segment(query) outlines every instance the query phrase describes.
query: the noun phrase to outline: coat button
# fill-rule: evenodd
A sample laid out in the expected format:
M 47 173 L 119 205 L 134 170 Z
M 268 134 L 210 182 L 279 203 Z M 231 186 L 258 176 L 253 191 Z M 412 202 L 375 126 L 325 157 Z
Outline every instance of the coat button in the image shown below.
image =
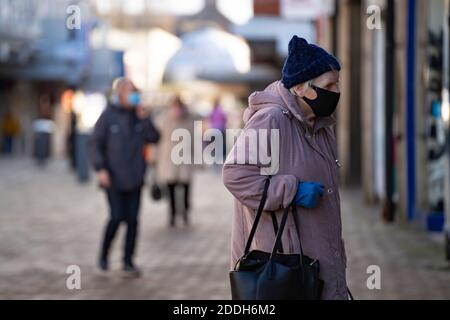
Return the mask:
M 338 258 L 340 257 L 340 253 L 337 251 L 335 251 L 335 257 Z
M 333 193 L 333 189 L 331 188 L 330 188 L 327 190 L 328 194 L 332 194 Z

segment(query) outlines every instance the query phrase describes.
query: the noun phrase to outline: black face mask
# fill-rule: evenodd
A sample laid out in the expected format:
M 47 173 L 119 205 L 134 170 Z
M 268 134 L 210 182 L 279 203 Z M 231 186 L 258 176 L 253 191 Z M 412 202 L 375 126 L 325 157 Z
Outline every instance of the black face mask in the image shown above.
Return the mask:
M 314 114 L 318 117 L 328 117 L 332 115 L 335 111 L 337 107 L 340 97 L 340 93 L 338 93 L 320 88 L 314 85 L 311 85 L 311 88 L 317 92 L 317 98 L 313 100 L 303 97 L 303 99 L 312 109 Z

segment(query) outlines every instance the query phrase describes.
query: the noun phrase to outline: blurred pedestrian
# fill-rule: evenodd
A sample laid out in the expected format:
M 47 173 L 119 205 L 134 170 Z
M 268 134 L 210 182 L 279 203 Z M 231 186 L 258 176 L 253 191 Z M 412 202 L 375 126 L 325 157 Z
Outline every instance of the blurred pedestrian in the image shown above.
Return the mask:
M 248 153 L 250 151 L 259 154 L 259 150 L 251 149 L 245 142 L 246 137 L 245 132 L 255 130 L 261 134 L 272 129 L 279 130 L 280 140 L 271 142 L 269 147 L 278 142 L 280 155 L 273 154 L 279 161 L 279 167 L 272 172 L 264 213 L 258 226 L 253 247 L 266 252 L 271 252 L 275 241 L 274 224 L 270 212 L 275 212 L 279 223 L 282 209 L 294 204 L 296 213 L 290 215 L 281 241 L 285 253 L 300 253 L 300 236 L 304 254 L 320 262 L 320 277 L 325 281 L 321 299 L 348 299 L 346 280 L 346 255 L 341 234 L 341 220 L 338 184 L 338 170 L 340 165 L 337 156 L 335 135 L 332 127 L 335 123 L 333 115 L 340 97 L 340 92 L 338 87 L 340 66 L 335 57 L 319 47 L 309 43 L 304 39 L 294 36 L 289 44 L 289 54 L 284 66 L 281 80 L 270 85 L 262 92 L 253 93 L 249 99 L 249 105 L 244 114 L 245 128 L 226 161 L 223 172 L 224 183 L 237 200 L 235 208 L 232 235 L 232 266 L 243 256 L 245 247 L 255 215 L 255 211 L 260 203 L 268 172 L 260 171 L 265 165 L 252 163 L 247 160 L 243 165 L 237 161 L 235 151 Z M 299 222 L 300 235 L 296 236 L 295 219 Z M 237 151 L 237 146 L 243 148 Z
M 46 164 L 50 156 L 51 150 L 51 146 L 52 134 L 53 134 L 55 125 L 52 119 L 52 113 L 51 108 L 50 99 L 46 94 L 40 98 L 39 102 L 39 106 L 38 117 L 33 123 L 34 141 L 34 154 L 36 162 L 40 167 Z
M 12 154 L 14 150 L 15 141 L 20 132 L 21 128 L 19 120 L 10 109 L 8 109 L 3 120 L 1 125 L 2 135 L 2 149 L 3 153 L 8 154 Z
M 67 152 L 69 159 L 70 168 L 75 171 L 76 169 L 76 147 L 77 125 L 77 121 L 78 123 L 77 115 L 72 108 L 70 111 L 70 122 L 69 131 L 67 137 Z
M 216 164 L 222 164 L 226 155 L 226 135 L 227 115 L 223 110 L 220 104 L 220 99 L 216 99 L 213 110 L 209 116 L 209 127 L 213 129 L 219 130 L 221 134 L 223 143 L 222 144 L 222 153 L 219 157 L 219 154 L 216 154 Z
M 193 169 L 191 163 L 184 163 L 178 164 L 172 157 L 172 151 L 175 145 L 180 143 L 172 140 L 172 134 L 176 129 L 181 129 L 190 134 L 189 140 L 192 136 L 193 130 L 193 119 L 186 106 L 178 96 L 171 103 L 166 114 L 163 115 L 158 123 L 161 133 L 161 142 L 158 146 L 157 153 L 157 179 L 159 183 L 165 185 L 167 188 L 169 204 L 169 227 L 175 227 L 177 214 L 182 213 L 184 225 L 189 225 L 190 196 L 192 175 Z M 191 154 L 189 158 L 193 159 L 192 149 L 190 149 Z M 180 209 L 180 199 L 182 202 L 182 209 Z M 178 191 L 182 191 L 181 198 Z
M 105 230 L 100 252 L 99 265 L 101 270 L 108 271 L 108 256 L 111 244 L 122 221 L 127 224 L 127 232 L 125 242 L 123 260 L 123 270 L 126 276 L 138 276 L 140 272 L 133 260 L 138 229 L 138 216 L 140 205 L 141 189 L 143 185 L 146 168 L 146 163 L 144 157 L 145 145 L 149 143 L 157 143 L 159 139 L 159 134 L 149 117 L 144 115 L 140 100 L 140 93 L 130 79 L 120 78 L 114 82 L 111 102 L 107 108 L 100 117 L 95 126 L 92 142 L 93 149 L 91 155 L 92 162 L 97 174 L 100 186 L 105 190 L 110 210 L 110 217 Z

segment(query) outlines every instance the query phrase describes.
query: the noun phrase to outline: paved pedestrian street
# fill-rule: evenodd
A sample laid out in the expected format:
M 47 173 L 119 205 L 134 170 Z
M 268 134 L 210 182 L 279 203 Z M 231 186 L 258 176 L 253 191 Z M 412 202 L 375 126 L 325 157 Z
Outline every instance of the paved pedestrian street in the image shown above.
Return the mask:
M 31 160 L 15 159 L 0 159 L 0 299 L 229 299 L 228 275 L 230 225 L 233 206 L 232 198 L 222 185 L 220 175 L 209 170 L 199 171 L 194 179 L 193 192 L 192 225 L 187 228 L 180 226 L 175 229 L 167 228 L 167 206 L 165 202 L 154 202 L 150 200 L 148 187 L 143 190 L 136 264 L 142 269 L 143 277 L 136 279 L 122 278 L 120 273 L 124 228 L 119 231 L 111 258 L 111 271 L 104 275 L 97 271 L 96 264 L 99 243 L 107 215 L 105 196 L 93 180 L 87 184 L 79 184 L 65 162 L 56 159 L 43 169 L 36 168 Z M 348 260 L 348 283 L 356 299 L 450 299 L 450 270 L 444 258 L 443 246 L 438 239 L 433 239 L 418 227 L 383 224 L 379 218 L 380 208 L 363 206 L 359 191 L 341 191 L 344 231 Z M 365 284 L 369 276 L 366 272 L 369 265 L 379 266 L 381 271 L 381 290 L 369 290 Z M 79 266 L 81 271 L 81 289 L 69 290 L 66 285 L 68 266 Z

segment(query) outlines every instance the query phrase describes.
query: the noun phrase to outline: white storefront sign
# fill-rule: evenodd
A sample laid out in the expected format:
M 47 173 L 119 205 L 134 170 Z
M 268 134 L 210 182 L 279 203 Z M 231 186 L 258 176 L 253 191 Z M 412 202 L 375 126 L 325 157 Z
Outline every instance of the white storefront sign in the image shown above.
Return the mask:
M 316 19 L 322 16 L 328 16 L 334 14 L 334 10 L 335 0 L 281 0 L 281 14 L 284 18 L 293 19 Z

